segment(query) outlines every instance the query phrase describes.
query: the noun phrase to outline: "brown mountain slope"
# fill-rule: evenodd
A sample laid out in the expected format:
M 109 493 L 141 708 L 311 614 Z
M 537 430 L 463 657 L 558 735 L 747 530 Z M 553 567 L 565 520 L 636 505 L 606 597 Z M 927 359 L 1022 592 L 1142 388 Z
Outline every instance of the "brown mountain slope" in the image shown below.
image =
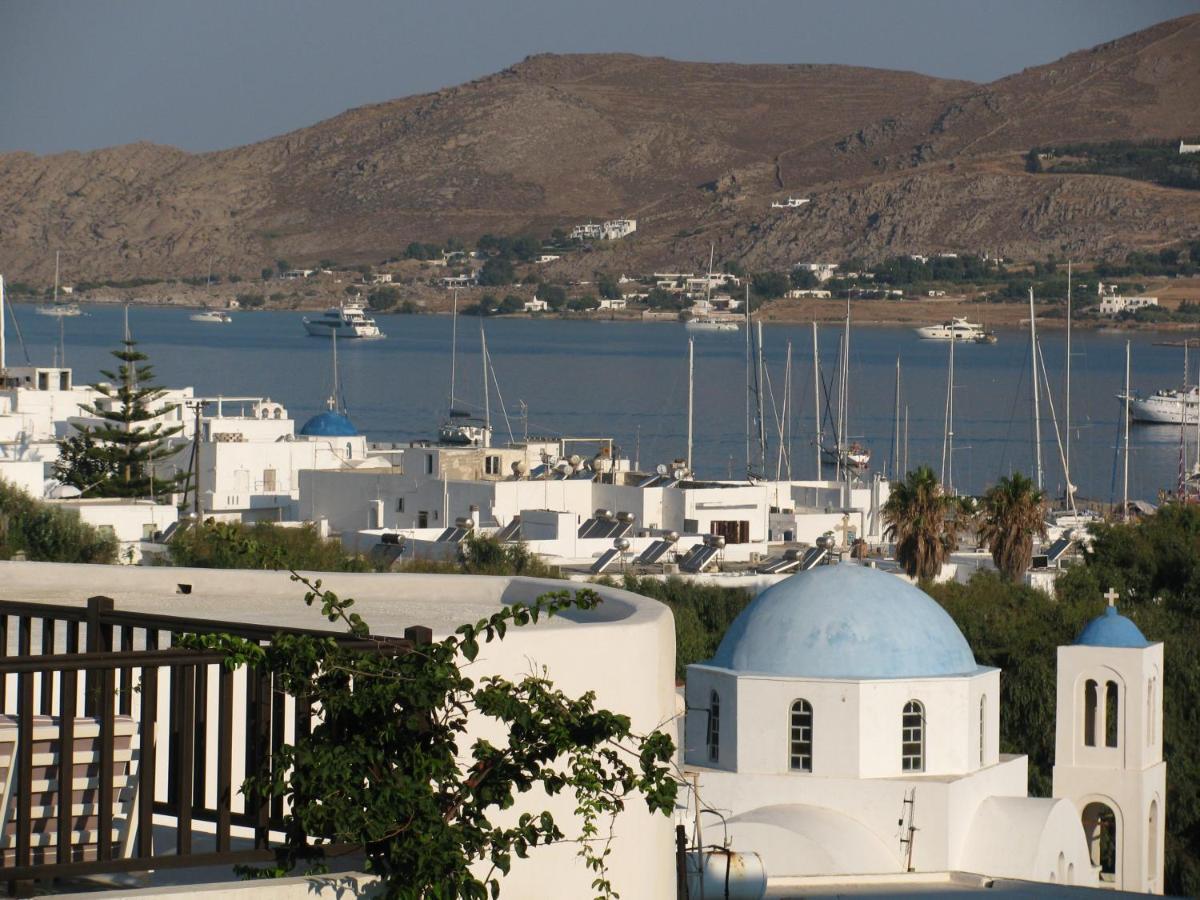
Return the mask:
M 700 64 L 622 55 L 538 56 L 484 79 L 438 92 L 355 109 L 314 126 L 246 147 L 200 155 L 147 144 L 52 156 L 0 155 L 0 270 L 17 279 L 47 279 L 59 248 L 72 279 L 195 274 L 206 271 L 249 273 L 276 259 L 372 261 L 396 254 L 408 241 L 562 226 L 588 217 L 637 216 L 639 233 L 602 257 L 617 266 L 697 262 L 711 241 L 757 265 L 781 265 L 809 253 L 882 255 L 921 249 L 995 249 L 1012 255 L 1117 251 L 1195 235 L 1200 226 L 1195 194 L 1111 178 L 1026 175 L 1016 155 L 1038 142 L 1200 134 L 1200 15 L 1170 22 L 983 86 L 907 73 L 838 66 Z M 796 213 L 770 212 L 770 198 L 801 191 L 814 202 Z

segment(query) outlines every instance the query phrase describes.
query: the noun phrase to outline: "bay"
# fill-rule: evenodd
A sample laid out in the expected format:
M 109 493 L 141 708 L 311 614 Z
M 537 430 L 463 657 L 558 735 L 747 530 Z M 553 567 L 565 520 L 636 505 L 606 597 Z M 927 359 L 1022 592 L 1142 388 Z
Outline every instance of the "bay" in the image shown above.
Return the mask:
M 610 437 L 648 469 L 686 453 L 687 330 L 677 323 L 502 319 L 483 320 L 500 400 L 493 387 L 490 407 L 498 441 L 530 435 Z M 192 323 L 189 310 L 136 306 L 129 312 L 130 328 L 165 386 L 193 386 L 200 396 L 267 396 L 284 403 L 299 423 L 323 408 L 332 384 L 329 342 L 305 335 L 299 312 L 240 312 L 229 325 Z M 386 341 L 338 343 L 342 389 L 352 420 L 374 441 L 403 441 L 432 436 L 449 400 L 451 320 L 448 316 L 379 316 Z M 890 468 L 896 356 L 902 359 L 902 404 L 908 408 L 908 463 L 941 469 L 948 352 L 946 343 L 919 340 L 910 329 L 855 325 L 851 335 L 849 436 L 872 448 L 872 471 Z M 980 493 L 1002 473 L 1034 471 L 1028 335 L 1020 330 L 1001 330 L 998 344 L 956 346 L 954 485 L 963 492 Z M 1145 392 L 1180 384 L 1183 374 L 1183 349 L 1153 346 L 1155 332 L 1118 334 L 1076 329 L 1073 338 L 1072 467 L 1081 495 L 1107 501 L 1120 497 L 1120 403 L 1126 338 L 1132 342 L 1134 388 Z M 697 333 L 694 466 L 701 477 L 739 477 L 746 472 L 745 333 Z M 764 333 L 769 476 L 776 472 L 778 433 L 774 412 L 782 415 L 787 342 L 793 346 L 792 471 L 797 479 L 815 476 L 811 326 L 765 324 Z M 64 320 L 66 357 L 78 383 L 92 383 L 116 363 L 109 355 L 123 334 L 123 310 L 115 306 L 88 305 L 86 316 Z M 1130 496 L 1151 500 L 1177 482 L 1180 436 L 1179 427 L 1135 425 L 1131 433 Z M 459 317 L 458 406 L 483 408 L 483 372 L 479 351 L 480 319 Z M 58 343 L 58 319 L 35 315 L 32 305 L 15 305 L 30 360 L 50 365 Z M 1065 334 L 1061 328 L 1039 332 L 1057 418 L 1062 422 Z M 1047 493 L 1060 494 L 1065 483 L 1051 413 L 1043 397 L 1042 450 Z M 833 385 L 841 327 L 821 326 L 819 344 L 824 380 Z M 25 361 L 10 322 L 8 331 L 10 364 Z M 1186 435 L 1188 465 L 1196 456 L 1194 426 Z

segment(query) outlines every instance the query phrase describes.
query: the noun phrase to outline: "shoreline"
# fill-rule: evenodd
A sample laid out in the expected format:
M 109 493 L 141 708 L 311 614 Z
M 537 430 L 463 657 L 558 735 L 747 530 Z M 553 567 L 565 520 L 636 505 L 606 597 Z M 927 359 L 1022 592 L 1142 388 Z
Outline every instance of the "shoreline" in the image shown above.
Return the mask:
M 1029 327 L 1028 306 L 1022 303 L 1002 304 L 965 301 L 925 300 L 900 301 L 858 300 L 851 308 L 851 325 L 866 327 L 913 329 L 961 316 L 991 329 L 1012 330 Z M 770 302 L 751 315 L 752 321 L 782 325 L 840 325 L 845 320 L 845 304 L 840 301 L 777 301 Z M 87 306 L 112 307 L 127 304 L 132 307 L 173 309 L 185 312 L 219 310 L 235 315 L 285 312 L 301 314 L 324 310 L 329 305 L 270 306 L 232 309 L 222 306 L 187 301 L 164 301 L 153 298 L 71 298 L 86 312 Z M 1125 333 L 1163 332 L 1174 334 L 1193 332 L 1200 334 L 1200 322 L 1135 322 L 1081 317 L 1072 320 L 1072 328 L 1087 331 Z M 575 312 L 543 314 L 515 313 L 488 316 L 494 320 L 555 320 L 585 322 L 617 322 L 641 324 L 684 323 L 672 317 L 661 316 L 645 317 L 636 312 L 593 314 Z M 1042 304 L 1036 317 L 1037 327 L 1044 329 L 1065 329 L 1066 321 L 1058 304 Z M 374 317 L 398 318 L 409 315 L 450 316 L 451 310 L 423 308 L 411 313 L 388 311 L 367 311 Z M 9 299 L 7 303 L 15 307 L 38 307 L 46 305 L 45 301 Z M 1182 345 L 1181 340 L 1165 346 Z M 984 312 L 1006 314 L 988 316 Z

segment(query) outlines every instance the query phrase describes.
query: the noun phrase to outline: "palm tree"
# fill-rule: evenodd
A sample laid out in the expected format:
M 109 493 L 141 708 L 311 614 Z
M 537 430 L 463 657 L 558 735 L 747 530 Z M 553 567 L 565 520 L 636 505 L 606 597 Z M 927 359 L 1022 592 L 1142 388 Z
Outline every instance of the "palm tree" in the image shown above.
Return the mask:
M 929 467 L 922 466 L 907 474 L 906 479 L 893 487 L 889 498 L 883 509 L 885 536 L 895 542 L 895 556 L 910 577 L 926 580 L 936 576 L 956 545 L 959 531 L 964 523 L 966 509 L 959 499 L 944 494 L 938 479 Z
M 1009 477 L 1003 477 L 984 495 L 979 530 L 981 539 L 990 549 L 996 566 L 1007 578 L 1016 582 L 1028 568 L 1032 559 L 1033 535 L 1046 536 L 1044 497 L 1030 479 L 1020 473 L 1015 473 Z

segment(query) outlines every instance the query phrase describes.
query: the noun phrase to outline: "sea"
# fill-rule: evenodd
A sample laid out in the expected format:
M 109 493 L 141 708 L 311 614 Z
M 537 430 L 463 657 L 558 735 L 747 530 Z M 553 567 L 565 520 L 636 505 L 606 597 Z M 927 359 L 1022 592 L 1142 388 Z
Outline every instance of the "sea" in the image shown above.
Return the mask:
M 680 324 L 593 320 L 479 318 L 459 316 L 454 381 L 455 405 L 481 414 L 485 406 L 481 331 L 487 336 L 489 409 L 497 442 L 531 436 L 610 438 L 647 471 L 686 454 L 689 337 L 694 339 L 694 470 L 702 478 L 744 477 L 749 464 L 769 476 L 817 477 L 812 325 L 763 324 L 766 464 L 764 468 L 757 434 L 747 443 L 746 333 L 693 333 Z M 872 451 L 871 471 L 891 472 L 928 464 L 961 492 L 979 494 L 1003 474 L 1036 472 L 1028 331 L 1000 330 L 997 344 L 955 346 L 953 451 L 945 447 L 949 344 L 920 340 L 910 328 L 853 326 L 850 338 L 847 440 L 859 441 Z M 334 386 L 331 341 L 306 335 L 300 312 L 235 311 L 232 324 L 192 323 L 189 310 L 133 305 L 128 310 L 129 329 L 162 386 L 192 386 L 199 396 L 267 397 L 283 403 L 299 423 L 323 409 Z M 351 419 L 372 441 L 396 442 L 433 437 L 450 401 L 453 320 L 446 315 L 380 315 L 384 341 L 338 341 L 340 392 Z M 1083 497 L 1107 502 L 1120 499 L 1122 487 L 1121 402 L 1127 340 L 1130 344 L 1133 388 L 1144 393 L 1184 382 L 1183 347 L 1155 345 L 1167 336 L 1148 331 L 1121 333 L 1076 329 L 1073 335 L 1070 449 L 1072 480 Z M 1189 469 L 1198 456 L 1196 427 L 1134 425 L 1130 431 L 1129 496 L 1154 501 L 1178 482 L 1181 449 Z M 121 345 L 125 312 L 120 306 L 86 305 L 86 315 L 63 320 L 61 349 L 77 383 L 92 383 L 118 364 L 109 353 Z M 1049 387 L 1041 396 L 1041 452 L 1046 493 L 1060 497 L 1065 488 L 1065 331 L 1059 327 L 1038 332 Z M 60 354 L 59 319 L 36 315 L 33 306 L 13 304 L 24 345 L 8 320 L 9 364 L 52 364 Z M 833 433 L 827 398 L 835 398 L 843 328 L 825 324 L 818 329 L 821 411 L 826 437 Z M 901 361 L 900 449 L 894 454 L 896 358 Z M 785 366 L 791 345 L 791 388 Z M 1192 383 L 1200 355 L 1192 353 Z

